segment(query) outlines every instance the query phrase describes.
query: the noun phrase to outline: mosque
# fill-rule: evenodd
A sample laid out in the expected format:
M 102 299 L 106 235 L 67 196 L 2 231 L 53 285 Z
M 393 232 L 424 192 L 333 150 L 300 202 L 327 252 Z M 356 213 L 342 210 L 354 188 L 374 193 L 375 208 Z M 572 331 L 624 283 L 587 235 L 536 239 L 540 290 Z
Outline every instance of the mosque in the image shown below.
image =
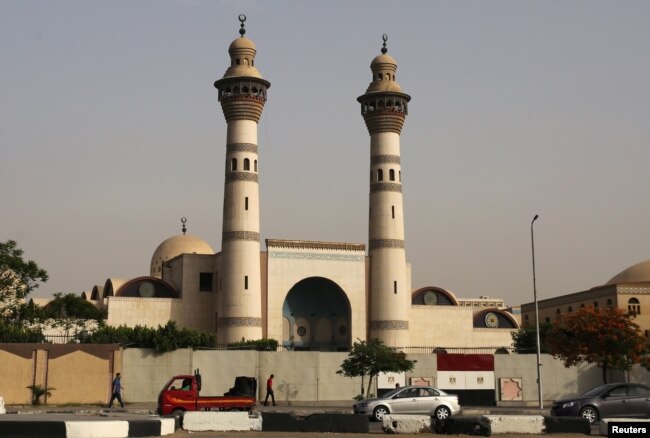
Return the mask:
M 214 332 L 219 345 L 246 340 L 268 338 L 277 339 L 284 348 L 327 351 L 345 351 L 357 340 L 378 339 L 395 348 L 418 347 L 439 351 L 453 349 L 480 349 L 486 352 L 508 349 L 512 343 L 511 332 L 520 326 L 514 315 L 506 311 L 502 300 L 485 297 L 463 300 L 448 290 L 433 286 L 413 288 L 404 237 L 404 219 L 400 135 L 407 115 L 410 98 L 396 81 L 397 61 L 387 53 L 385 34 L 381 53 L 371 61 L 372 79 L 365 93 L 357 98 L 370 140 L 368 243 L 359 243 L 266 239 L 264 251 L 260 241 L 258 127 L 271 83 L 263 78 L 255 63 L 256 45 L 247 37 L 242 14 L 240 34 L 229 46 L 230 64 L 225 73 L 215 84 L 227 126 L 221 251 L 217 252 L 201 238 L 187 234 L 186 221 L 182 218 L 182 233 L 164 240 L 153 253 L 149 275 L 128 279 L 109 278 L 85 295 L 97 306 L 107 310 L 109 325 L 143 325 L 157 327 L 173 319 L 180 326 Z

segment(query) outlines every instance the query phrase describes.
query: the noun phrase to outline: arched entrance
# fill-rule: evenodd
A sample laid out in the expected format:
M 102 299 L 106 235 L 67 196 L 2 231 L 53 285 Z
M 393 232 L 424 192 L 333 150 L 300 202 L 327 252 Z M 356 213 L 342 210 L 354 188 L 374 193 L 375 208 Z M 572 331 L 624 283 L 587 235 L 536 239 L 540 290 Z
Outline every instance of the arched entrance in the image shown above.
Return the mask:
M 350 325 L 351 317 L 350 303 L 344 291 L 335 283 L 328 279 L 320 277 L 311 277 L 302 280 L 294 285 L 288 293 L 283 305 L 283 347 L 297 350 L 348 351 L 351 345 L 350 337 L 351 329 Z

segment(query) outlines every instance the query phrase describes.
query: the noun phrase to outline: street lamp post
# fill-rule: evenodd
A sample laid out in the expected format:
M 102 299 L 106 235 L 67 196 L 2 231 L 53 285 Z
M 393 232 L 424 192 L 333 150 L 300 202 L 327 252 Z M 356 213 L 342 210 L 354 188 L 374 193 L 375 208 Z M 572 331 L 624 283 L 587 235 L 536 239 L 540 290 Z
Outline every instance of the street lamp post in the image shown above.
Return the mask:
M 533 230 L 533 225 L 540 215 L 536 214 L 531 222 L 531 236 L 532 258 L 533 278 L 534 300 L 535 311 L 536 331 L 536 359 L 538 395 L 539 409 L 543 409 L 542 385 L 541 366 L 541 362 L 540 357 L 541 353 L 540 348 L 540 333 L 539 316 L 537 296 L 536 286 L 535 265 L 534 235 Z

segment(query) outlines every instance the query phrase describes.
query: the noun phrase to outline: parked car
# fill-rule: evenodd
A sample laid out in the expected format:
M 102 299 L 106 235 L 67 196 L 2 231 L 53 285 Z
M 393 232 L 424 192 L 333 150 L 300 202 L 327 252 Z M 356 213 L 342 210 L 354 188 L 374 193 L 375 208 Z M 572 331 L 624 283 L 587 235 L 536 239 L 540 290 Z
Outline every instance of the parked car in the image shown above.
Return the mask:
M 409 386 L 401 388 L 397 388 L 389 392 L 382 397 L 362 400 L 353 405 L 354 414 L 359 414 L 366 415 L 375 420 L 381 421 L 385 415 L 392 414 L 413 414 L 432 415 L 439 419 L 444 419 L 451 415 L 455 415 L 460 413 L 461 409 L 456 395 L 448 394 L 439 389 L 425 386 Z
M 556 401 L 553 405 L 550 413 L 554 416 L 581 416 L 593 423 L 603 418 L 650 417 L 650 387 L 642 384 L 620 383 L 600 385 L 579 396 L 572 398 Z

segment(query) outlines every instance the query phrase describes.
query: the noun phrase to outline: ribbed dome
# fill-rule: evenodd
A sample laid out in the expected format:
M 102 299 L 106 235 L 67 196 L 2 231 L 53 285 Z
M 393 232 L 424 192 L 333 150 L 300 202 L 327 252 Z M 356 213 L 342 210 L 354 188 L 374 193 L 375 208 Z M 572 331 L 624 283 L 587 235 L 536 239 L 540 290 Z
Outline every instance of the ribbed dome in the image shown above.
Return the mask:
M 163 262 L 182 254 L 214 254 L 214 251 L 210 245 L 200 238 L 192 235 L 183 234 L 171 237 L 162 242 L 157 248 L 152 256 L 151 263 L 150 275 L 155 277 L 162 278 L 161 271 Z
M 611 285 L 623 283 L 646 282 L 650 282 L 650 259 L 631 266 L 624 270 L 609 280 L 605 285 Z

